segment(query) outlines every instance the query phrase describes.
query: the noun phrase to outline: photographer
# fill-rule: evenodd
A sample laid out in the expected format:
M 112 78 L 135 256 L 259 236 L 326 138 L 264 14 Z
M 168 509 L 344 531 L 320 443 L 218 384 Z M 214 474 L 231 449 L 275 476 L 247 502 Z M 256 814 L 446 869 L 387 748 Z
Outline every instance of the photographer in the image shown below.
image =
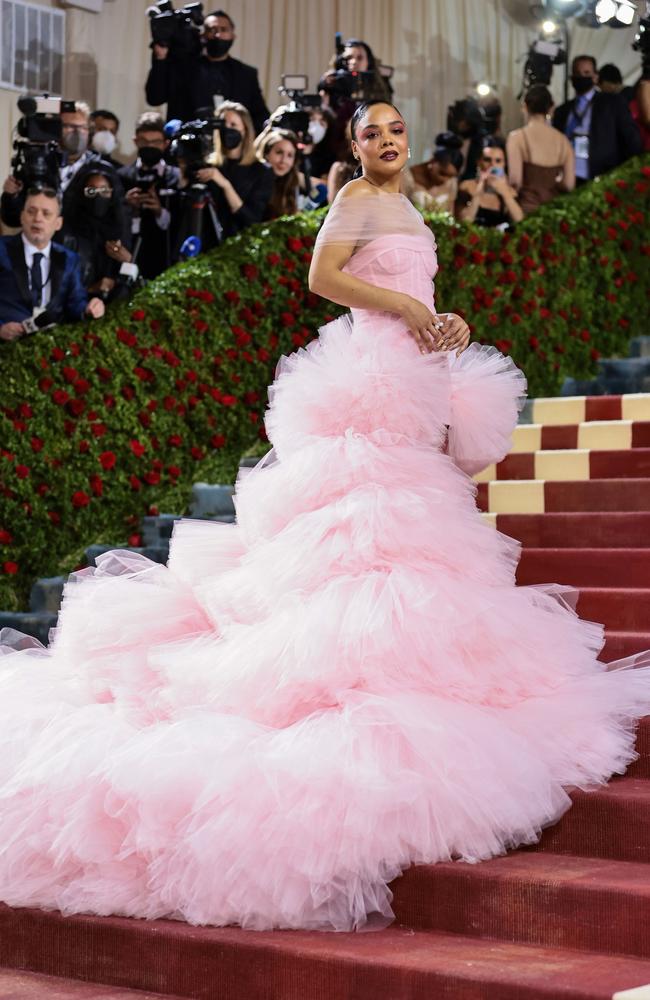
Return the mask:
M 273 219 L 281 216 L 295 214 L 300 210 L 299 203 L 301 192 L 305 186 L 305 179 L 299 170 L 299 146 L 297 136 L 291 131 L 280 129 L 272 129 L 259 137 L 256 147 L 259 160 L 271 167 L 274 176 L 272 194 L 265 213 L 265 219 Z
M 340 42 L 340 35 L 336 35 L 336 52 L 330 62 L 331 68 L 323 76 L 319 82 L 318 87 L 324 106 L 332 108 L 343 125 L 350 119 L 358 103 L 376 100 L 391 102 L 393 92 L 388 78 L 382 75 L 379 62 L 368 44 L 360 39 L 352 38 L 344 42 Z
M 225 100 L 237 102 L 248 108 L 254 123 L 255 133 L 261 131 L 269 114 L 259 84 L 257 69 L 231 57 L 229 51 L 236 37 L 234 21 L 225 11 L 218 10 L 205 17 L 200 33 L 196 32 L 195 45 L 187 34 L 180 36 L 177 44 L 173 34 L 166 45 L 156 39 L 160 32 L 160 25 L 154 16 L 151 21 L 153 38 L 151 67 L 145 86 L 146 100 L 151 105 L 167 104 L 167 119 L 178 119 L 183 122 L 193 119 L 201 109 L 213 108 Z M 181 10 L 177 13 L 178 31 L 192 32 L 191 26 L 180 27 L 184 22 Z
M 221 127 L 214 129 L 213 151 L 205 158 L 201 150 L 204 134 L 199 128 L 194 135 L 186 130 L 193 125 L 211 127 L 211 122 L 188 123 L 180 141 L 173 143 L 181 173 L 179 191 L 174 201 L 172 212 L 173 244 L 177 251 L 187 236 L 200 235 L 202 250 L 210 249 L 223 240 L 240 232 L 248 226 L 263 220 L 273 191 L 273 170 L 257 160 L 254 143 L 255 135 L 253 123 L 246 108 L 235 102 L 225 102 L 215 110 Z
M 69 204 L 79 196 L 78 173 L 92 163 L 99 165 L 106 162 L 97 153 L 88 148 L 90 129 L 90 108 L 85 102 L 67 102 L 60 114 L 60 131 L 58 163 L 51 170 L 47 180 L 48 185 L 53 186 L 63 194 L 63 216 L 67 214 Z M 28 177 L 26 185 L 21 178 L 12 174 L 4 181 L 2 197 L 0 199 L 0 217 L 3 224 L 9 227 L 18 227 L 21 223 L 21 213 L 24 203 L 25 187 L 33 186 L 37 179 Z
M 107 302 L 124 296 L 127 290 L 126 283 L 120 278 L 120 265 L 131 263 L 130 238 L 126 215 L 121 202 L 121 191 L 118 187 L 115 173 L 108 166 L 100 167 L 90 163 L 79 175 L 80 190 L 69 203 L 67 213 L 64 218 L 61 235 L 63 244 L 78 255 L 81 265 L 82 280 L 85 288 Z
M 104 313 L 104 303 L 95 297 L 89 301 L 81 279 L 79 260 L 76 254 L 52 241 L 62 225 L 58 195 L 53 188 L 28 189 L 21 218 L 22 232 L 16 236 L 0 237 L 0 340 L 11 341 L 61 321 L 75 321 L 86 315 L 99 319 Z
M 112 111 L 105 109 L 98 109 L 91 112 L 89 119 L 90 129 L 90 148 L 107 162 L 117 171 L 123 164 L 111 155 L 119 144 L 118 135 L 120 123 L 118 118 Z
M 502 139 L 488 136 L 484 141 L 484 146 L 478 162 L 478 176 L 474 179 L 466 180 L 461 183 L 456 204 L 456 216 L 461 221 L 485 227 L 506 229 L 523 219 L 524 214 L 517 200 L 516 193 L 509 183 L 506 174 L 506 157 Z
M 126 194 L 125 200 L 130 212 L 134 254 L 142 276 L 147 279 L 152 279 L 164 271 L 172 262 L 170 239 L 171 201 L 179 186 L 180 173 L 178 168 L 167 164 L 164 157 L 169 147 L 169 142 L 164 133 L 163 118 L 157 112 L 145 112 L 136 121 L 134 143 L 138 151 L 136 160 L 131 164 L 121 167 L 118 173 Z

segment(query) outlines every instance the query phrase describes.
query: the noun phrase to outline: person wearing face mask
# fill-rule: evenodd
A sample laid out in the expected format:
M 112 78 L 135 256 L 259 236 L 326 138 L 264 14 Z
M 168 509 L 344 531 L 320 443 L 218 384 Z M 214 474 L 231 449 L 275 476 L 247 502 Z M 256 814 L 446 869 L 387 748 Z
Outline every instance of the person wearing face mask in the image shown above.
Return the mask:
M 61 130 L 60 149 L 63 159 L 59 174 L 59 185 L 58 192 L 62 197 L 62 213 L 65 219 L 71 206 L 82 196 L 78 181 L 79 175 L 90 165 L 110 167 L 110 163 L 89 146 L 91 129 L 90 122 L 90 108 L 84 101 L 75 101 L 73 110 L 61 111 Z M 4 182 L 2 196 L 0 200 L 0 219 L 5 226 L 14 228 L 20 226 L 21 213 L 24 205 L 25 193 L 21 182 L 10 176 Z
M 125 201 L 130 215 L 134 257 L 137 261 L 141 275 L 148 280 L 163 272 L 172 262 L 170 234 L 171 202 L 179 187 L 180 173 L 178 167 L 169 165 L 164 158 L 170 144 L 164 133 L 164 121 L 157 112 L 145 112 L 137 120 L 133 140 L 138 152 L 134 162 L 120 168 L 118 175 L 126 192 Z
M 148 104 L 156 106 L 167 104 L 167 120 L 178 119 L 184 122 L 195 118 L 199 109 L 216 107 L 225 100 L 233 101 L 244 105 L 250 112 L 256 134 L 262 131 L 269 112 L 260 88 L 257 69 L 233 58 L 229 52 L 236 38 L 235 25 L 229 14 L 222 10 L 216 10 L 205 17 L 202 32 L 203 54 L 198 58 L 185 56 L 180 58 L 167 46 L 153 44 L 151 68 L 144 88 Z
M 505 150 L 501 139 L 488 136 L 484 140 L 484 147 L 478 162 L 478 173 L 476 178 L 461 182 L 456 203 L 456 217 L 461 221 L 484 227 L 505 229 L 522 220 L 524 214 L 517 200 L 516 193 L 508 181 Z
M 566 102 L 557 108 L 553 117 L 553 126 L 567 136 L 573 147 L 576 166 L 576 184 L 580 185 L 616 167 L 643 150 L 641 137 L 624 98 L 621 94 L 605 93 L 598 89 L 598 77 L 596 60 L 593 56 L 580 55 L 573 58 L 571 80 L 576 96 L 574 100 Z
M 97 109 L 90 114 L 90 148 L 117 171 L 123 164 L 112 155 L 119 143 L 118 134 L 120 122 L 118 118 L 112 111 L 105 109 Z
M 198 234 L 187 229 L 187 206 L 192 200 L 191 193 L 202 189 L 208 218 L 201 223 L 201 236 L 202 250 L 211 249 L 223 240 L 240 232 L 251 224 L 263 221 L 273 190 L 273 172 L 268 164 L 258 162 L 255 149 L 255 131 L 251 117 L 245 106 L 227 100 L 216 109 L 216 115 L 226 123 L 223 134 L 217 129 L 214 134 L 214 147 L 204 164 L 189 164 L 180 159 L 181 176 L 179 190 L 172 210 L 173 244 L 177 253 L 185 237 Z
M 309 112 L 310 120 L 308 130 L 311 142 L 305 145 L 305 154 L 309 156 L 311 167 L 311 176 L 326 182 L 330 170 L 334 162 L 343 158 L 349 147 L 342 129 L 335 113 L 328 107 L 311 108 Z
M 78 254 L 81 261 L 83 283 L 87 290 L 107 302 L 117 297 L 123 287 L 118 281 L 121 265 L 132 261 L 130 250 L 131 240 L 126 214 L 122 204 L 121 186 L 114 171 L 109 166 L 99 166 L 93 163 L 87 166 L 79 175 L 80 196 L 76 196 L 64 218 L 60 239 L 64 245 Z

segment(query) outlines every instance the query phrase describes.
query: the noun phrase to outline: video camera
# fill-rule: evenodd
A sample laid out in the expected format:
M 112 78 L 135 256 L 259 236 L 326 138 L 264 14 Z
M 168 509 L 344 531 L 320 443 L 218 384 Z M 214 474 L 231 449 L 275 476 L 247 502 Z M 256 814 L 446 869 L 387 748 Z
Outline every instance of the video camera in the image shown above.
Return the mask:
M 645 16 L 639 18 L 639 26 L 632 45 L 633 49 L 641 53 L 642 67 L 642 77 L 645 81 L 650 79 L 650 1 L 646 0 L 646 5 Z
M 524 66 L 522 89 L 519 98 L 533 85 L 550 86 L 554 66 L 566 64 L 566 51 L 557 43 L 540 38 L 534 41 L 529 48 Z
M 171 0 L 158 0 L 146 12 L 150 19 L 150 26 L 153 44 L 168 47 L 172 56 L 181 58 L 198 57 L 201 51 L 201 42 L 200 31 L 204 21 L 203 4 L 199 2 L 188 3 L 176 11 Z
M 344 57 L 345 47 L 343 43 L 341 32 L 336 32 L 335 37 L 335 48 L 336 54 L 334 72 L 327 74 L 321 83 L 322 88 L 329 95 L 332 107 L 336 109 L 343 102 L 352 101 L 358 104 L 369 98 L 369 91 L 374 81 L 374 74 L 370 72 L 353 72 L 348 69 L 347 61 Z
M 171 139 L 170 156 L 176 163 L 183 162 L 185 172 L 191 184 L 197 184 L 196 172 L 207 166 L 207 156 L 212 152 L 214 131 L 219 131 L 223 146 L 227 149 L 234 149 L 241 143 L 242 137 L 238 131 L 227 126 L 224 118 L 215 117 L 209 113 L 209 109 L 199 109 L 199 113 L 206 111 L 205 116 L 183 123 L 173 120 L 165 125 L 165 135 Z
M 11 161 L 12 173 L 16 180 L 20 181 L 25 189 L 38 186 L 58 189 L 62 159 L 60 144 L 62 127 L 61 112 L 75 111 L 75 102 L 65 102 L 58 98 L 52 98 L 45 94 L 41 96 L 24 95 L 18 99 L 18 107 L 23 116 L 19 120 L 16 127 L 17 137 L 13 143 L 14 155 Z
M 321 97 L 318 93 L 311 94 L 307 93 L 308 83 L 308 76 L 301 74 L 284 74 L 281 78 L 282 84 L 277 90 L 289 98 L 289 104 L 279 107 L 271 116 L 269 123 L 275 128 L 290 130 L 298 137 L 299 142 L 310 145 L 309 129 L 310 117 L 308 109 L 321 107 Z

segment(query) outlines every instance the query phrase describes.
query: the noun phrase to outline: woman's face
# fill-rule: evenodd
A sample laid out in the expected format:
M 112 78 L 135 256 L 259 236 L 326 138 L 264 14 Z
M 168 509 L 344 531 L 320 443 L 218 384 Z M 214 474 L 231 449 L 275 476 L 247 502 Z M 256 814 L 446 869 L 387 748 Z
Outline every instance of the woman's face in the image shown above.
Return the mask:
M 282 177 L 289 173 L 295 164 L 296 152 L 294 145 L 289 140 L 283 139 L 273 144 L 266 154 L 266 159 L 273 169 L 275 176 Z
M 110 180 L 105 176 L 98 174 L 90 174 L 86 180 L 84 187 L 84 194 L 86 198 L 92 201 L 99 198 L 103 201 L 107 201 L 112 197 L 113 189 Z
M 220 117 L 224 120 L 226 127 L 236 130 L 241 136 L 243 141 L 246 135 L 246 128 L 243 120 L 238 112 L 231 110 L 226 110 Z M 227 157 L 238 156 L 241 154 L 241 148 L 242 142 L 238 146 L 231 150 L 226 148 L 224 151 Z
M 376 104 L 369 108 L 364 116 L 358 123 L 355 130 L 355 139 L 352 144 L 353 152 L 359 156 L 364 172 L 386 177 L 399 173 L 406 164 L 408 157 L 408 135 L 405 123 L 395 108 L 388 104 Z
M 349 46 L 344 51 L 343 58 L 347 65 L 349 72 L 368 72 L 369 69 L 368 58 L 365 48 L 361 46 Z
M 449 180 L 458 176 L 458 172 L 455 166 L 450 161 L 442 162 L 432 159 L 428 165 L 428 172 L 432 185 L 440 185 L 444 184 Z
M 479 168 L 482 172 L 489 171 L 494 168 L 498 168 L 505 171 L 505 154 L 503 150 L 497 147 L 486 147 L 482 152 L 478 162 Z

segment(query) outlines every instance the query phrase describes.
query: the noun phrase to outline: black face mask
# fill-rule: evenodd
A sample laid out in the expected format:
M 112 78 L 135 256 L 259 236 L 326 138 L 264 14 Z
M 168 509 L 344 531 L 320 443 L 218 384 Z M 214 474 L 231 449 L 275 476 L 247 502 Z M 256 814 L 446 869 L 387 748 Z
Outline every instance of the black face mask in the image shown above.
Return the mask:
M 595 85 L 592 77 L 572 75 L 571 80 L 572 84 L 575 91 L 578 96 L 588 93 Z
M 111 204 L 111 198 L 105 198 L 98 196 L 91 198 L 85 197 L 85 206 L 89 214 L 96 218 L 103 218 L 109 211 Z
M 206 40 L 205 47 L 208 57 L 213 58 L 219 58 L 225 56 L 229 51 L 233 43 L 233 39 L 210 38 Z
M 143 146 L 138 151 L 139 158 L 144 166 L 150 168 L 156 166 L 163 158 L 163 153 L 157 148 L 153 146 Z
M 243 141 L 243 137 L 240 132 L 233 128 L 225 127 L 220 133 L 222 144 L 226 150 L 232 150 L 237 148 Z

